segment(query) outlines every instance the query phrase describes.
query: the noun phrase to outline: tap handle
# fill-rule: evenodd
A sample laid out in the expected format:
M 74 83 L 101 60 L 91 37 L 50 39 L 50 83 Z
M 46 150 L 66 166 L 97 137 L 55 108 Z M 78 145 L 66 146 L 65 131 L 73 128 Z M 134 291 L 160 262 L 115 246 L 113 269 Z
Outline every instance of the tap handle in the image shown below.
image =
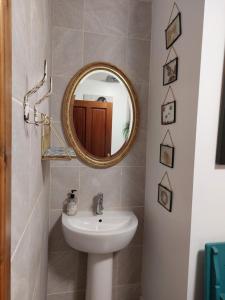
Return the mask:
M 102 211 L 104 209 L 103 202 L 103 193 L 100 193 L 99 195 L 100 199 L 100 203 Z
M 101 202 L 102 204 L 103 200 L 103 193 L 99 193 L 98 196 L 99 202 Z

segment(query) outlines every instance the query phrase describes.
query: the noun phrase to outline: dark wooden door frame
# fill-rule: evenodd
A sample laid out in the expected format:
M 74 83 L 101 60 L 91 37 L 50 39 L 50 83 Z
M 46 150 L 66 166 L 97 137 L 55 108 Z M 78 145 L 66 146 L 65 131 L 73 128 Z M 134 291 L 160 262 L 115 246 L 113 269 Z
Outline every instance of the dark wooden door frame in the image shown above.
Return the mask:
M 12 87 L 11 80 L 12 79 L 11 68 L 11 0 L 0 0 L 0 300 L 10 300 L 10 213 L 11 191 L 11 116 L 12 97 L 11 94 Z

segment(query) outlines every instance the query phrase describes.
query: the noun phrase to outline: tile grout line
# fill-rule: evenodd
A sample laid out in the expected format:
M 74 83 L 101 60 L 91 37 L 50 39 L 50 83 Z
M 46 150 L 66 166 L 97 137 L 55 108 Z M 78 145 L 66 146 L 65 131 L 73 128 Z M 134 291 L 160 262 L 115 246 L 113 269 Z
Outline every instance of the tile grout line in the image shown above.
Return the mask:
M 87 290 L 85 289 L 78 289 L 76 290 L 66 291 L 54 293 L 47 293 L 47 296 L 62 295 L 68 294 L 72 294 L 81 292 L 85 292 Z M 122 284 L 114 285 L 115 288 L 120 287 L 118 288 L 122 287 L 120 288 L 125 287 L 133 287 L 138 286 L 142 283 L 140 282 L 136 282 L 138 283 L 130 283 Z
M 82 40 L 83 38 L 82 45 L 82 66 L 84 66 L 84 62 L 85 58 L 84 58 L 85 42 L 85 33 L 84 29 L 85 25 L 85 13 L 86 5 L 86 1 L 84 0 L 83 5 L 83 11 L 82 26 Z
M 85 292 L 87 290 L 83 289 L 76 289 L 78 290 L 73 291 L 75 290 L 71 291 L 65 291 L 58 293 L 47 293 L 47 296 L 59 295 L 72 294 L 81 292 Z
M 37 289 L 37 286 L 36 286 L 38 279 L 38 274 L 37 274 L 35 279 L 34 288 L 33 292 L 32 299 L 33 300 Z M 41 269 L 41 265 L 43 261 L 41 260 L 43 260 L 43 256 L 41 254 L 40 256 L 38 269 L 37 267 L 38 271 L 40 267 L 40 271 Z
M 49 255 L 52 254 L 67 253 L 72 253 L 70 252 L 77 253 L 75 252 L 79 253 L 83 253 L 81 251 L 73 249 L 74 248 L 67 248 L 69 249 L 61 250 L 53 250 L 49 251 Z M 125 248 L 119 251 L 113 253 L 119 253 L 123 250 L 134 248 L 143 248 L 143 244 L 132 244 L 130 245 L 129 245 Z M 117 265 L 118 267 L 118 264 Z
M 85 166 L 75 165 L 60 165 L 56 166 L 58 165 L 54 165 L 50 167 L 53 168 L 88 168 L 90 167 L 83 165 Z M 112 167 L 116 169 L 117 168 L 143 168 L 146 166 L 144 165 L 129 165 L 119 166 L 120 165 Z
M 17 244 L 13 253 L 11 257 L 11 263 L 12 263 L 19 247 L 28 228 L 31 222 L 32 217 L 39 202 L 41 198 L 42 192 L 42 190 L 41 190 L 33 207 L 31 211 L 30 216 L 29 216 L 25 227 Z
M 18 104 L 22 106 L 23 106 L 23 100 L 19 99 L 16 97 L 12 96 L 12 100 Z
M 123 172 L 123 168 L 121 165 L 121 172 L 120 170 L 121 174 L 120 188 L 120 208 L 122 208 L 122 184 Z
M 103 36 L 114 38 L 121 38 L 129 40 L 134 40 L 146 42 L 151 42 L 151 38 L 145 38 L 129 36 L 129 34 L 128 32 L 123 34 L 117 34 L 107 33 L 103 33 L 95 31 L 85 30 L 84 25 L 80 29 L 76 29 L 72 27 L 68 27 L 59 25 L 53 25 L 52 27 L 53 29 L 56 28 L 66 29 L 71 31 L 78 32 L 86 34 L 91 34 Z
M 52 168 L 50 165 L 50 168 L 49 173 L 50 171 L 49 177 L 50 175 L 49 182 L 49 196 L 48 199 L 49 197 L 48 205 L 49 209 L 49 213 L 48 228 L 48 236 L 49 234 L 50 229 L 51 217 L 51 211 L 52 211 L 51 207 L 51 203 L 52 189 Z

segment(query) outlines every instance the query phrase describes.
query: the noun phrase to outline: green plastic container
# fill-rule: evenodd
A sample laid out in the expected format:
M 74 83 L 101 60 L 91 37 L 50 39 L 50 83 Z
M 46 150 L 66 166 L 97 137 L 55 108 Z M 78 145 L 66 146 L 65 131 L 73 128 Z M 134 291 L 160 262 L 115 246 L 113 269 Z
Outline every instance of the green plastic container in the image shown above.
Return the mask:
M 205 269 L 204 276 L 205 274 L 204 283 L 204 300 L 225 300 L 225 243 L 210 243 L 205 245 Z

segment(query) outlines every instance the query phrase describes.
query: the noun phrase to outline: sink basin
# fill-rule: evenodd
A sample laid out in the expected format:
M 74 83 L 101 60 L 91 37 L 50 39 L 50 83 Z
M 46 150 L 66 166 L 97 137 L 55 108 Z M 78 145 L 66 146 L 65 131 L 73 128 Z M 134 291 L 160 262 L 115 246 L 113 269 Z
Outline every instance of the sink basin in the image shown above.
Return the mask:
M 129 211 L 105 211 L 103 215 L 95 215 L 91 212 L 83 211 L 84 212 L 79 212 L 74 216 L 68 216 L 65 214 L 62 215 L 62 225 L 64 236 L 68 244 L 73 248 L 80 251 L 88 253 L 87 281 L 86 292 L 86 300 L 97 300 L 101 299 L 108 300 L 112 300 L 113 264 L 113 253 L 126 247 L 131 241 L 137 229 L 138 221 L 134 213 Z
M 64 235 L 67 242 L 72 248 L 85 252 L 99 254 L 106 254 L 121 250 L 127 246 L 131 241 L 137 229 L 138 221 L 134 213 L 129 211 L 105 211 L 103 215 L 99 216 L 95 215 L 91 212 L 79 212 L 74 216 L 68 216 L 63 213 L 62 219 L 62 223 Z

